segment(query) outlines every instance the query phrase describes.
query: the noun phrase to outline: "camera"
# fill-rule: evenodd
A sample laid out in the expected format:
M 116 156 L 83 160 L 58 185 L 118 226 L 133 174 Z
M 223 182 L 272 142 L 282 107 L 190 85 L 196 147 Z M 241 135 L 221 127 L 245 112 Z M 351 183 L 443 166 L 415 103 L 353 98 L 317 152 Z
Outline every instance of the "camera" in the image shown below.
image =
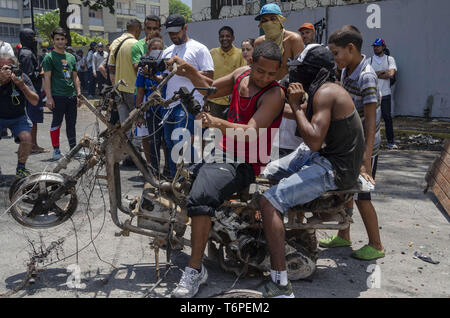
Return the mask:
M 17 66 L 15 65 L 11 65 L 7 68 L 10 69 L 12 73 L 14 73 L 16 77 L 21 77 L 23 73 L 21 69 Z
M 138 66 L 139 67 L 145 68 L 145 66 L 148 66 L 149 76 L 153 76 L 157 74 L 156 73 L 160 72 L 164 72 L 166 70 L 166 66 L 165 61 L 164 59 L 157 58 L 149 56 L 143 55 L 140 59 Z

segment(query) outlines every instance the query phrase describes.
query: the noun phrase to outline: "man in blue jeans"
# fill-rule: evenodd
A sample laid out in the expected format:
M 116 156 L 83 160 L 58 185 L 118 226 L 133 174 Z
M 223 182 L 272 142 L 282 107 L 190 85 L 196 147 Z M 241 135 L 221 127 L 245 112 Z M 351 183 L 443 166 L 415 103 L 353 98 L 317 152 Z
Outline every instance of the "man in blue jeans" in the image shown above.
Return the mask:
M 147 162 L 151 167 L 155 175 L 159 175 L 160 159 L 160 152 L 162 144 L 163 128 L 161 123 L 165 113 L 165 111 L 162 106 L 151 106 L 145 115 L 146 122 L 145 126 L 140 125 L 137 129 L 136 136 L 141 136 L 144 152 Z M 161 74 L 156 72 L 155 76 L 149 74 L 141 69 L 139 69 L 137 74 L 136 85 L 137 90 L 136 101 L 136 106 L 139 106 L 143 103 L 147 102 L 147 97 L 153 92 L 152 87 L 158 85 L 157 79 Z M 162 39 L 158 38 L 153 38 L 148 43 L 147 55 L 156 58 L 160 57 L 164 45 Z M 162 98 L 166 98 L 165 94 L 166 86 L 162 90 Z
M 260 287 L 263 297 L 294 297 L 287 275 L 285 252 L 285 234 L 283 216 L 291 207 L 309 202 L 330 190 L 349 188 L 356 184 L 362 161 L 364 149 L 364 136 L 361 120 L 350 96 L 341 86 L 333 83 L 333 54 L 326 48 L 318 44 L 309 44 L 291 67 L 289 78 L 289 103 L 296 120 L 298 130 L 309 150 L 305 150 L 300 147 L 289 155 L 268 164 L 262 175 L 279 183 L 264 193 L 260 201 L 260 209 L 263 219 L 263 226 L 271 261 L 270 279 Z M 309 97 L 308 102 L 303 102 L 306 91 Z
M 395 75 L 397 71 L 396 63 L 394 58 L 386 54 L 386 45 L 384 39 L 378 38 L 372 43 L 374 55 L 370 60 L 370 63 L 377 75 L 378 79 L 378 89 L 382 95 L 381 108 L 382 116 L 385 123 L 385 129 L 388 149 L 398 149 L 398 146 L 394 142 L 393 122 L 391 114 L 391 101 L 392 95 L 391 84 L 391 80 Z
M 181 58 L 190 64 L 204 75 L 212 79 L 214 74 L 214 64 L 210 53 L 207 47 L 199 42 L 189 38 L 187 34 L 187 25 L 184 18 L 178 14 L 172 14 L 166 20 L 165 27 L 173 44 L 164 51 L 161 58 L 171 58 L 177 56 Z M 169 156 L 169 168 L 171 176 L 174 177 L 176 172 L 176 163 L 178 155 L 172 156 L 172 149 L 182 138 L 172 138 L 172 133 L 178 128 L 185 128 L 187 123 L 187 128 L 192 136 L 194 129 L 194 117 L 188 113 L 186 114 L 183 108 L 179 102 L 170 104 L 164 128 L 164 138 Z M 184 76 L 175 75 L 167 82 L 167 98 L 172 98 L 174 92 L 178 91 L 181 87 L 185 87 L 190 91 L 195 87 L 188 78 Z M 197 90 L 194 94 L 194 98 L 198 100 L 201 105 L 203 105 L 203 96 Z M 191 148 L 191 154 L 193 154 L 192 147 Z
M 15 57 L 5 53 L 0 53 L 0 131 L 4 128 L 9 128 L 12 132 L 14 136 L 19 138 L 20 142 L 18 153 L 18 162 L 16 170 L 16 177 L 26 177 L 31 173 L 26 169 L 25 165 L 32 148 L 31 128 L 32 124 L 28 119 L 25 112 L 25 107 L 27 102 L 37 108 L 39 97 L 34 90 L 33 85 L 29 77 L 25 74 L 19 75 L 12 72 L 11 67 L 13 65 L 17 66 L 17 61 Z

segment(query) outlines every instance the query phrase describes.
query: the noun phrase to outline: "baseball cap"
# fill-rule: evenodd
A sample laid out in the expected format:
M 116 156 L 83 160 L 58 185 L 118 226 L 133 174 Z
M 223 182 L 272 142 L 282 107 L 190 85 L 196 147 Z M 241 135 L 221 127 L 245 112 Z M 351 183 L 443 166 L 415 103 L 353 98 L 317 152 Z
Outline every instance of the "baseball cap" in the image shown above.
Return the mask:
M 329 70 L 333 69 L 335 65 L 334 57 L 330 50 L 326 47 L 320 44 L 308 44 L 305 48 L 297 57 L 296 59 L 288 63 L 289 68 L 294 67 L 301 65 L 305 65 L 314 67 L 319 68 L 325 68 Z
M 309 23 L 305 23 L 298 29 L 299 33 L 302 29 L 310 29 L 314 31 L 315 31 L 315 29 L 313 25 L 314 24 Z
M 103 43 L 100 42 L 96 45 L 99 47 L 103 47 Z
M 171 14 L 166 20 L 165 25 L 167 32 L 171 32 L 176 33 L 174 32 L 179 32 L 186 23 L 184 17 L 179 14 Z
M 261 20 L 261 18 L 263 15 L 270 14 L 282 15 L 281 9 L 280 8 L 277 4 L 273 3 L 269 3 L 269 4 L 264 5 L 261 9 L 258 16 L 255 17 L 256 22 L 257 21 Z
M 385 45 L 385 41 L 381 38 L 377 38 L 373 43 L 372 46 L 380 46 Z

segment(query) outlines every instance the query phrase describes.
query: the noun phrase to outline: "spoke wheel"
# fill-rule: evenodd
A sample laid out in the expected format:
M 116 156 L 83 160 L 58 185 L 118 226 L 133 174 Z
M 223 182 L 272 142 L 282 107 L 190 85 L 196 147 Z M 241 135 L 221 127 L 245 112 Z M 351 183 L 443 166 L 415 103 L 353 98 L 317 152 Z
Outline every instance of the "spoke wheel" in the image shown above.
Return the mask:
M 64 177 L 55 173 L 38 173 L 25 178 L 18 183 L 13 184 L 14 188 L 10 188 L 10 200 L 13 205 L 11 208 L 11 214 L 15 220 L 24 226 L 38 229 L 55 227 L 68 220 L 75 211 L 78 203 L 75 188 L 73 187 L 64 192 L 49 208 L 44 208 L 45 204 L 58 189 L 65 185 Z

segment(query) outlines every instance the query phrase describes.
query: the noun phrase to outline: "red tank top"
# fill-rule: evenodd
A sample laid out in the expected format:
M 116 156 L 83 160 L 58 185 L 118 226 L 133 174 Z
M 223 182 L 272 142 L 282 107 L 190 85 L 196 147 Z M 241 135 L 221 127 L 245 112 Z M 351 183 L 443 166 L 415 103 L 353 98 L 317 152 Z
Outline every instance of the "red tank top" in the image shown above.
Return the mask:
M 252 165 L 256 177 L 260 174 L 261 167 L 266 165 L 270 159 L 272 141 L 280 125 L 282 117 L 282 111 L 267 129 L 260 129 L 259 135 L 255 141 L 248 142 L 244 141 L 238 141 L 237 138 L 224 135 L 220 145 L 226 153 L 233 154 L 235 158 L 239 158 Z M 256 112 L 256 108 L 258 100 L 265 92 L 274 87 L 281 87 L 276 81 L 271 83 L 262 89 L 252 97 L 241 97 L 239 94 L 239 88 L 241 80 L 250 74 L 250 69 L 238 77 L 234 85 L 229 109 L 227 119 L 230 123 L 247 124 Z M 234 148 L 226 146 L 234 141 Z

